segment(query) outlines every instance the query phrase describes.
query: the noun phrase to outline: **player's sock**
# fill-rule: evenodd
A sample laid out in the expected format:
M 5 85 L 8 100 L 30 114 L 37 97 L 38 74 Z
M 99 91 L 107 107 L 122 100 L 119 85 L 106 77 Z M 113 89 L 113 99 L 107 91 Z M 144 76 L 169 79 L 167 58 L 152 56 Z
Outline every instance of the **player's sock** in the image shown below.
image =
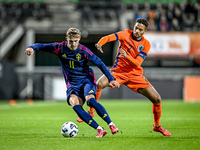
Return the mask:
M 99 126 L 96 122 L 91 116 L 91 115 L 88 114 L 88 113 L 84 111 L 81 105 L 77 105 L 73 106 L 73 108 L 74 110 L 80 118 L 89 125 L 95 129 L 97 129 L 98 125 Z
M 95 129 L 99 130 L 103 130 L 104 129 L 100 126 L 99 126 Z
M 112 122 L 108 114 L 103 106 L 94 99 L 96 98 L 91 98 L 87 101 L 87 105 L 96 109 L 97 114 L 103 119 L 104 119 L 104 122 L 105 120 L 108 124 Z
M 109 122 L 109 128 L 111 125 L 115 125 L 114 124 L 112 121 L 110 124 Z
M 98 101 L 101 95 L 102 89 L 97 89 L 96 96 L 96 101 Z
M 159 103 L 152 103 L 152 108 L 154 121 L 154 125 L 155 127 L 159 127 L 160 125 L 160 120 L 162 111 L 161 106 L 161 102 Z
M 88 110 L 90 114 L 93 114 L 95 110 L 95 109 L 91 107 L 90 106 Z
M 96 101 L 98 101 L 101 95 L 102 89 L 97 89 L 96 96 Z M 90 106 L 88 110 L 90 114 L 94 113 L 95 109 L 91 107 Z

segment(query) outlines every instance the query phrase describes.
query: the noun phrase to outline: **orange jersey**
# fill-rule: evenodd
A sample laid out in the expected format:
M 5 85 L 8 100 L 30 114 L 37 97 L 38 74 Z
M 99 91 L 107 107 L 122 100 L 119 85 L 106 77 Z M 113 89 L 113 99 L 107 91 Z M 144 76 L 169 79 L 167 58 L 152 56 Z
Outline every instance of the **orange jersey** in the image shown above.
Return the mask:
M 123 71 L 128 72 L 133 71 L 136 73 L 138 73 L 143 74 L 143 70 L 141 66 L 140 66 L 150 49 L 150 43 L 146 38 L 145 40 L 144 35 L 141 40 L 137 40 L 133 39 L 133 31 L 129 29 L 126 29 L 126 30 L 109 35 L 102 38 L 100 40 L 98 43 L 99 44 L 102 46 L 108 42 L 119 40 L 120 42 L 120 43 L 116 57 L 115 62 L 111 70 L 116 71 L 114 72 Z M 123 58 L 125 57 L 119 53 L 119 48 L 121 48 L 126 51 L 127 55 L 128 55 L 127 58 Z

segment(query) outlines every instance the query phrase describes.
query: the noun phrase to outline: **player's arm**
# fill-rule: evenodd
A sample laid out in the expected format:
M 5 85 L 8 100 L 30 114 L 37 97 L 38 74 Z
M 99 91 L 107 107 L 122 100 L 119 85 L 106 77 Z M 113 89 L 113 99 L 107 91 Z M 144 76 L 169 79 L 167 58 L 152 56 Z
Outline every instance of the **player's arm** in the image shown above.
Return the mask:
M 34 50 L 32 48 L 28 48 L 25 50 L 25 54 L 29 56 L 33 55 L 34 54 Z
M 118 40 L 117 39 L 116 34 L 112 34 L 105 36 L 100 39 L 96 45 L 95 43 L 96 48 L 101 52 L 103 53 L 102 46 L 107 43 L 110 42 Z
M 119 84 L 117 81 L 116 82 L 106 66 L 101 60 L 100 58 L 93 54 L 94 55 L 93 58 L 95 58 L 92 62 L 103 72 L 108 79 L 109 81 L 109 86 L 113 88 L 117 87 L 118 89 L 120 85 Z
M 119 50 L 120 54 L 121 54 L 133 64 L 137 67 L 139 67 L 143 62 L 147 54 L 142 51 L 141 51 L 135 59 L 129 55 L 121 48 Z
M 102 61 L 100 58 L 91 52 L 89 53 L 85 52 L 85 53 L 91 62 L 97 66 L 103 73 L 107 77 L 109 82 L 109 86 L 113 88 L 115 87 L 119 88 L 119 86 L 120 86 L 118 82 L 116 81 L 115 80 L 104 63 Z
M 45 44 L 37 43 L 29 46 L 28 47 L 25 51 L 25 54 L 29 55 L 27 56 L 33 55 L 35 49 L 37 51 L 53 52 L 54 52 L 56 48 L 56 47 L 54 43 Z

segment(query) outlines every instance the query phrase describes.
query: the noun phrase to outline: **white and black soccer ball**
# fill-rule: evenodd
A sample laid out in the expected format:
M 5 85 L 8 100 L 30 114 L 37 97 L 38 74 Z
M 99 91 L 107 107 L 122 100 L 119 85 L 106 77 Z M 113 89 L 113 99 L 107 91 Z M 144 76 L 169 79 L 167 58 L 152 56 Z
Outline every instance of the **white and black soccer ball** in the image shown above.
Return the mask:
M 62 125 L 61 130 L 61 134 L 65 137 L 75 137 L 78 133 L 78 127 L 75 123 L 71 122 L 66 122 Z

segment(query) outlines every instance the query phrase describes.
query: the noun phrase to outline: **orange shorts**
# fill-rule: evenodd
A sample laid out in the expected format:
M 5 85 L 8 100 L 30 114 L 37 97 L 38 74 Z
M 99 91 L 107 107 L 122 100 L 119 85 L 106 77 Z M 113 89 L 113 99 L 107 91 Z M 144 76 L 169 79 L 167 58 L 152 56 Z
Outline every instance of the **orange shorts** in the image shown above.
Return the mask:
M 132 72 L 122 72 L 118 73 L 111 71 L 111 73 L 115 79 L 120 85 L 124 84 L 125 85 L 132 90 L 138 93 L 138 89 L 142 88 L 146 88 L 147 87 L 152 86 L 150 82 L 141 74 L 135 74 L 135 71 L 134 73 Z

